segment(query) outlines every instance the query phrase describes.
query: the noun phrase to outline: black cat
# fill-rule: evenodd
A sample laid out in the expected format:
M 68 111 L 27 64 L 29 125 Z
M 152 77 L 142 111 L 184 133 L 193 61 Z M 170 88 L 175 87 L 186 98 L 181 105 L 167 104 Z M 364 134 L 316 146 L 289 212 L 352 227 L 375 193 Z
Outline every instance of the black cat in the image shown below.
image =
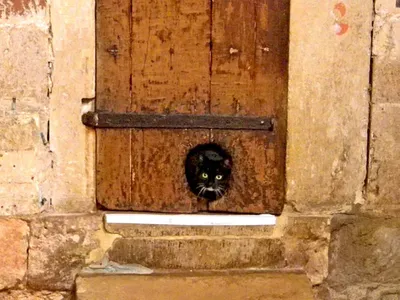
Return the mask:
M 232 168 L 232 158 L 227 152 L 218 145 L 214 143 L 208 143 L 199 145 L 189 151 L 185 164 L 186 177 L 191 191 L 198 196 L 211 201 L 217 200 L 223 196 L 227 190 Z

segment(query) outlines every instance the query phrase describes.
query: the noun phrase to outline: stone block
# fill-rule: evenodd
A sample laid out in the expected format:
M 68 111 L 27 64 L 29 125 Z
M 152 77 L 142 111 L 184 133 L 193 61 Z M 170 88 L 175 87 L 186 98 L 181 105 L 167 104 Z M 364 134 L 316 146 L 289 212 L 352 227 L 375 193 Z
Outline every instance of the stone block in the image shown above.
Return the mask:
M 16 152 L 6 152 L 0 153 L 0 182 L 11 183 L 31 183 L 35 180 L 36 162 L 36 155 L 34 151 L 20 151 Z
M 375 3 L 375 13 L 378 14 L 396 13 L 400 13 L 400 7 L 396 7 L 396 1 L 386 0 L 376 0 Z
M 400 103 L 400 76 L 398 75 L 400 72 L 400 8 L 395 8 L 395 1 L 383 0 L 378 0 L 375 5 L 375 9 L 376 13 L 375 17 L 373 33 L 374 38 L 373 43 L 373 52 L 374 56 L 373 65 L 373 76 L 372 103 Z
M 277 239 L 262 238 L 228 237 L 185 237 L 181 238 L 175 237 L 166 237 L 164 238 L 131 238 L 117 239 L 108 253 L 110 260 L 122 264 L 127 264 L 136 263 L 150 268 L 161 269 L 224 269 L 247 268 L 279 268 L 285 266 L 283 244 Z
M 252 236 L 269 237 L 273 234 L 274 226 L 166 226 L 154 225 L 138 224 L 140 225 L 132 224 L 104 224 L 108 232 L 118 234 L 124 237 L 163 237 L 168 236 L 172 237 L 205 236 L 241 236 L 245 237 Z
M 399 52 L 397 60 L 388 60 L 381 58 L 375 58 L 373 62 L 373 78 L 372 101 L 374 103 L 400 103 L 400 76 L 398 75 L 400 72 L 400 54 Z M 400 33 L 400 22 L 398 26 Z M 400 34 L 397 39 L 400 40 Z
M 0 71 L 0 107 L 4 110 L 11 110 L 12 106 L 11 98 L 15 97 L 16 102 L 13 107 L 17 111 L 25 111 L 29 108 L 36 110 L 43 110 L 48 103 L 48 99 L 47 95 L 49 86 L 48 76 L 49 72 L 48 61 L 49 63 L 49 37 L 48 28 L 43 29 L 34 25 L 28 25 L 26 26 L 13 26 L 1 27 L 0 32 L 0 39 L 2 42 L 0 45 L 0 60 L 2 64 Z
M 318 286 L 314 288 L 316 300 L 380 300 L 400 300 L 400 285 L 380 284 L 360 284 L 343 286 L 342 289 L 337 290 L 330 288 L 325 285 Z
M 27 255 L 29 232 L 29 228 L 26 222 L 15 219 L 4 219 L 0 218 L 0 290 L 7 288 L 11 288 L 23 282 L 27 267 Z
M 329 300 L 333 299 L 338 300 L 370 300 L 370 298 L 368 298 L 368 291 L 369 287 L 364 285 L 349 285 L 343 290 L 338 291 L 333 289 L 328 289 L 328 293 L 324 296 L 327 296 L 321 299 L 317 298 L 319 300 Z
M 87 258 L 93 250 L 100 247 L 100 243 L 96 236 L 96 232 L 101 229 L 102 221 L 101 215 L 75 215 L 71 216 L 56 216 L 42 217 L 31 222 L 31 236 L 29 252 L 28 273 L 28 286 L 36 290 L 72 290 L 76 275 L 86 263 Z
M 20 215 L 33 214 L 39 212 L 39 191 L 37 190 L 37 186 L 33 183 L 0 183 L 0 215 Z
M 113 300 L 117 299 L 132 300 L 185 300 L 227 299 L 234 300 L 252 299 L 275 300 L 312 300 L 311 285 L 304 274 L 281 272 L 258 272 L 254 273 L 243 271 L 234 273 L 223 272 L 182 274 L 178 273 L 132 276 L 121 276 L 115 275 L 111 276 L 79 277 L 77 281 L 77 300 Z
M 400 285 L 400 218 L 375 218 L 348 216 L 337 216 L 332 219 L 332 234 L 330 248 L 329 273 L 327 281 L 330 287 L 339 292 L 353 286 L 364 284 L 370 286 L 380 284 L 387 284 Z
M 0 123 L 0 151 L 16 151 L 33 150 L 37 142 L 40 141 L 40 136 L 36 125 L 35 120 L 31 115 L 16 115 L 14 116 L 10 116 L 2 117 Z
M 72 299 L 72 297 L 71 293 L 67 292 L 62 292 L 40 291 L 35 291 L 15 290 L 8 290 L 10 291 L 0 292 L 0 300 L 68 300 Z
M 350 210 L 353 204 L 362 201 L 362 193 L 366 170 L 366 153 L 368 123 L 370 54 L 373 1 L 358 0 L 344 3 L 339 9 L 336 2 L 328 1 L 305 2 L 301 0 L 293 0 L 291 4 L 291 12 L 288 115 L 287 182 L 287 203 L 295 210 L 312 214 L 346 212 Z
M 377 287 L 376 286 L 372 286 L 369 290 L 368 300 L 399 300 L 400 298 L 400 285 L 381 285 Z
M 373 69 L 373 78 L 372 102 L 377 103 L 400 103 L 400 79 L 398 75 L 400 72 L 400 54 L 396 61 L 386 61 L 382 59 L 374 58 Z M 399 24 L 399 30 L 400 28 L 400 22 Z M 398 39 L 400 40 L 400 36 Z
M 374 105 L 372 110 L 371 131 L 370 162 L 368 184 L 368 196 L 365 208 L 367 210 L 371 210 L 378 213 L 382 213 L 396 216 L 400 211 L 400 152 L 400 108 L 398 105 L 386 104 Z
M 285 258 L 288 267 L 304 269 L 306 273 L 313 285 L 317 285 L 321 284 L 328 274 L 328 253 L 330 237 L 330 217 L 325 217 L 289 216 L 285 224 L 284 233 L 282 240 L 285 246 Z
M 94 130 L 86 128 L 81 121 L 81 113 L 89 107 L 83 107 L 81 99 L 94 97 L 95 75 L 95 0 L 70 0 L 68 1 L 53 1 L 51 8 L 51 18 L 53 37 L 52 42 L 55 62 L 52 77 L 54 83 L 51 95 L 52 109 L 50 113 L 51 134 L 50 141 L 51 148 L 56 158 L 54 166 L 55 179 L 52 183 L 53 187 L 57 192 L 52 195 L 53 207 L 60 212 L 89 212 L 95 210 L 95 185 L 94 181 L 95 167 L 95 137 Z
M 399 300 L 400 298 L 400 293 L 395 293 L 397 294 L 390 294 L 384 295 L 380 298 L 378 299 L 381 300 Z

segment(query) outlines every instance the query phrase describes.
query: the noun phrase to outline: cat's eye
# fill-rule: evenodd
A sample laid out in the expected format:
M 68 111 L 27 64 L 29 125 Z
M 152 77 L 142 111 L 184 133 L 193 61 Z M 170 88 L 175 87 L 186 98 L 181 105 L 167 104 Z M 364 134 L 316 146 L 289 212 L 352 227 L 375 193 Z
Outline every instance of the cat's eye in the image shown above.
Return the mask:
M 214 177 L 218 180 L 221 180 L 223 176 L 221 175 L 216 175 L 216 177 Z
M 208 174 L 206 173 L 202 173 L 201 176 L 202 178 L 207 179 L 208 178 Z

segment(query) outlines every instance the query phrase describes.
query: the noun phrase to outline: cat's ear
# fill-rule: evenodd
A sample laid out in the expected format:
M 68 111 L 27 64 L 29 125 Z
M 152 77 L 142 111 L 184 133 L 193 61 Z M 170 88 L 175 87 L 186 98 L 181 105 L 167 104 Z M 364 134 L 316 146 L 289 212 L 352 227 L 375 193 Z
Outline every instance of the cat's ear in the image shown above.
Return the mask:
M 228 158 L 224 160 L 224 166 L 227 168 L 231 168 L 232 167 L 232 163 L 231 159 Z

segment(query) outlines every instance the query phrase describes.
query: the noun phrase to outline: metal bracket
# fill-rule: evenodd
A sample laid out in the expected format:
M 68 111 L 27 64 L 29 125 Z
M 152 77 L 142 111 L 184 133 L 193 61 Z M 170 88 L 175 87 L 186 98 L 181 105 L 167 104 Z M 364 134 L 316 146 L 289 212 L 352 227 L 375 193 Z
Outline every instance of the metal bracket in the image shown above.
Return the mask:
M 82 115 L 82 122 L 87 126 L 98 128 L 154 128 L 177 129 L 214 129 L 237 130 L 259 130 L 272 132 L 274 129 L 274 119 L 270 117 L 235 116 L 213 115 L 170 114 L 148 114 L 126 113 L 118 113 L 97 111 L 95 112 L 89 112 Z

